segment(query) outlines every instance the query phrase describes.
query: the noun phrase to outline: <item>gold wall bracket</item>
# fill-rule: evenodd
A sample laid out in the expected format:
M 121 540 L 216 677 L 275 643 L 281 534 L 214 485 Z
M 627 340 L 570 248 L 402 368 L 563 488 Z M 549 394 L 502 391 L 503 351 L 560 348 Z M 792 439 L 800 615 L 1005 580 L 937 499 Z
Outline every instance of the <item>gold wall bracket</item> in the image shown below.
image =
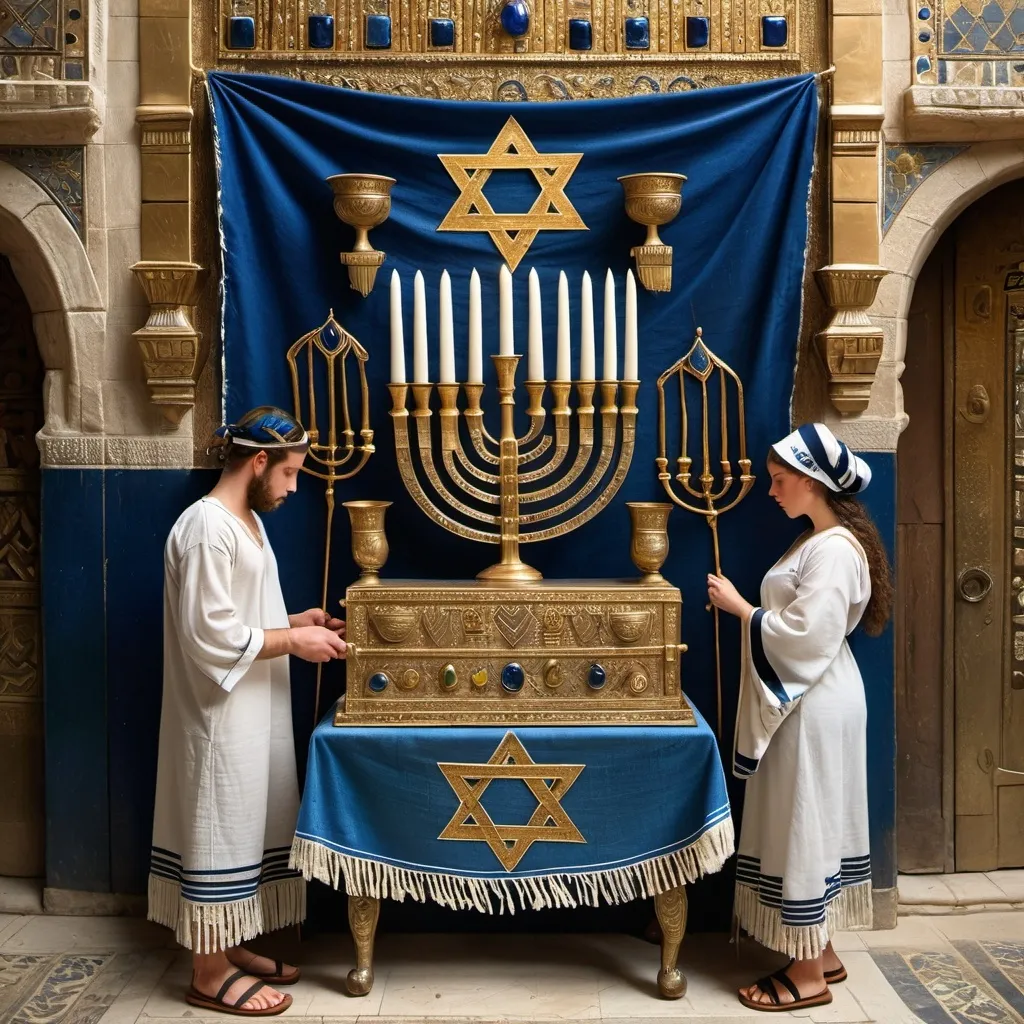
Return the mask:
M 880 282 L 889 272 L 880 266 L 860 264 L 835 264 L 815 271 L 818 283 L 831 309 L 832 317 L 827 327 L 816 335 L 817 344 L 828 374 L 828 389 L 831 402 L 844 417 L 862 412 L 868 407 L 871 389 L 882 352 L 884 336 L 882 329 L 872 325 L 865 311 L 874 301 Z

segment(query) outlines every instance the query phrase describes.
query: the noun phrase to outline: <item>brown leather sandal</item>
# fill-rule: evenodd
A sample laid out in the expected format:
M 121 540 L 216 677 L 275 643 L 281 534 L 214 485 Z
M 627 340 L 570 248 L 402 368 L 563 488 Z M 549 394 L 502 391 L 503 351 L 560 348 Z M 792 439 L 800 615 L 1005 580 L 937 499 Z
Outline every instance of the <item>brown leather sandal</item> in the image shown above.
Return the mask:
M 227 1003 L 224 998 L 231 985 L 241 978 L 255 976 L 246 971 L 239 969 L 227 978 L 215 996 L 210 996 L 198 991 L 193 983 L 186 994 L 186 1000 L 189 1004 L 205 1009 L 246 1017 L 263 1017 L 281 1014 L 291 1006 L 293 1001 L 291 995 L 285 994 L 279 1004 L 267 1008 L 243 1009 L 244 1005 L 256 994 L 264 988 L 269 987 L 268 982 L 261 979 L 249 988 L 233 1003 Z
M 755 984 L 759 990 L 770 998 L 771 1002 L 766 1003 L 753 1000 L 741 993 L 737 993 L 739 1000 L 745 1007 L 764 1012 L 785 1012 L 830 1004 L 834 1000 L 827 985 L 820 993 L 807 997 L 801 997 L 797 987 L 782 969 L 769 976 L 759 979 Z M 792 997 L 792 1001 L 783 1003 L 780 998 L 775 982 L 781 983 L 788 991 Z
M 848 974 L 844 965 L 840 964 L 840 967 L 832 970 L 823 972 L 824 979 L 828 985 L 838 984 L 847 980 Z M 786 970 L 795 962 L 792 958 L 787 965 Z
M 251 965 L 244 968 L 249 975 L 260 979 L 273 986 L 284 986 L 296 984 L 301 979 L 301 968 L 293 967 L 292 973 L 284 975 L 284 962 L 274 959 L 274 972 L 265 974 L 253 969 Z M 253 954 L 253 960 L 258 958 L 258 954 Z

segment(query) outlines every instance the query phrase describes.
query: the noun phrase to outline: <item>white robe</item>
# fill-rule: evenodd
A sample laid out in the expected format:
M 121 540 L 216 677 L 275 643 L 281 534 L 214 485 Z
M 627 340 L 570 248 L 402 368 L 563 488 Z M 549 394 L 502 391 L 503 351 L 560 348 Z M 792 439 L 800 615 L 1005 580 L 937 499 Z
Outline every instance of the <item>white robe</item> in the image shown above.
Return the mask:
M 203 952 L 232 947 L 259 934 L 302 921 L 305 911 L 305 883 L 287 866 L 299 804 L 292 726 L 288 657 L 256 661 L 264 641 L 264 630 L 289 626 L 275 558 L 261 522 L 262 548 L 248 528 L 215 499 L 206 497 L 186 509 L 173 528 L 165 545 L 164 630 L 164 667 L 155 812 L 149 883 L 149 918 L 174 930 L 180 944 Z
M 866 766 L 866 705 L 862 678 L 846 639 L 858 624 L 871 595 L 869 567 L 861 545 L 846 529 L 838 527 L 802 539 L 765 575 L 760 604 L 745 631 L 733 774 L 748 779 L 738 851 L 735 911 L 739 925 L 763 945 L 803 960 L 820 956 L 835 930 L 872 924 Z

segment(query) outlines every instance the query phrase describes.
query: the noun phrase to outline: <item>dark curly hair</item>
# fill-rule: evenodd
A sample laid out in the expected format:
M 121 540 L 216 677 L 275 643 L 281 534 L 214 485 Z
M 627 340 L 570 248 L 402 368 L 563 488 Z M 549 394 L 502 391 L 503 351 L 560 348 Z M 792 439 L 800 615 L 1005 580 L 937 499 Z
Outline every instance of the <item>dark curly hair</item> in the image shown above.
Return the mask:
M 894 589 L 887 552 L 878 530 L 863 504 L 855 496 L 836 493 L 819 483 L 830 509 L 842 527 L 846 529 L 858 540 L 867 558 L 871 583 L 871 596 L 860 622 L 868 635 L 875 637 L 882 633 L 892 613 Z M 795 473 L 800 472 L 781 459 L 774 451 L 769 450 L 768 462 Z

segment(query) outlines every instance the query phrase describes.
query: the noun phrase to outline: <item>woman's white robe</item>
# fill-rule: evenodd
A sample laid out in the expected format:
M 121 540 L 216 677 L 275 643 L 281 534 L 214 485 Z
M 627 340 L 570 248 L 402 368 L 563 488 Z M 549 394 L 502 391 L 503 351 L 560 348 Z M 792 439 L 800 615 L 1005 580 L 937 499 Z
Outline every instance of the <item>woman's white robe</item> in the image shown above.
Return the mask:
M 155 813 L 149 885 L 149 918 L 173 929 L 180 944 L 203 952 L 232 947 L 261 933 L 301 921 L 305 913 L 305 882 L 287 866 L 299 805 L 292 725 L 288 657 L 256 661 L 266 630 L 289 626 L 273 550 L 260 522 L 262 547 L 250 530 L 215 499 L 205 497 L 187 509 L 174 526 L 165 547 L 164 630 L 164 670 Z
M 739 925 L 763 945 L 802 960 L 820 955 L 836 929 L 871 925 L 871 896 L 866 768 L 866 705 L 862 678 L 847 641 L 867 605 L 871 593 L 868 562 L 859 543 L 846 529 L 838 527 L 807 536 L 776 563 L 762 582 L 761 603 L 744 631 L 743 660 L 733 771 L 747 782 L 738 853 L 735 911 Z

